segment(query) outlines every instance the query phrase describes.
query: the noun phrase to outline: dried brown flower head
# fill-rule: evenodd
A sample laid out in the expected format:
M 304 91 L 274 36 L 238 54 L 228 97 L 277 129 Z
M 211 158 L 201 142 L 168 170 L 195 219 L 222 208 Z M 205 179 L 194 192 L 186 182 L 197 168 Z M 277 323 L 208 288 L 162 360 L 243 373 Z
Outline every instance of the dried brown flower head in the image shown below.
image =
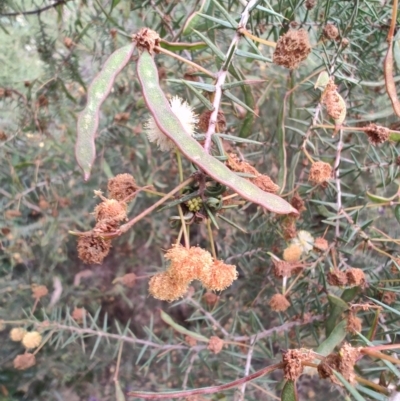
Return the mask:
M 272 259 L 272 260 L 274 267 L 273 271 L 276 278 L 290 277 L 293 269 L 291 264 L 285 261 Z
M 31 286 L 32 292 L 32 298 L 37 299 L 39 299 L 47 295 L 48 294 L 48 290 L 46 286 L 42 285 L 35 285 L 35 284 Z
M 327 163 L 319 161 L 313 163 L 310 169 L 309 176 L 309 181 L 310 181 L 317 184 L 321 184 L 330 179 L 332 171 L 332 170 L 331 166 Z
M 132 273 L 129 273 L 119 278 L 120 283 L 129 288 L 133 288 L 135 286 L 136 282 L 136 274 Z
M 342 38 L 342 43 L 341 41 L 342 47 L 346 47 L 350 44 L 350 40 L 347 38 Z
M 396 301 L 397 295 L 395 292 L 389 291 L 385 291 L 382 296 L 381 299 L 385 304 L 390 305 L 394 303 Z
M 323 238 L 319 237 L 317 238 L 316 238 L 313 245 L 315 250 L 325 252 L 329 247 L 328 241 Z
M 111 242 L 107 241 L 100 237 L 92 235 L 85 235 L 79 237 L 77 246 L 78 256 L 84 263 L 91 264 L 101 264 L 110 251 L 111 246 Z
M 223 348 L 224 344 L 224 341 L 218 337 L 216 336 L 211 336 L 209 340 L 209 342 L 207 348 L 208 349 L 215 354 L 216 354 L 220 353 Z
M 135 181 L 134 177 L 131 174 L 125 173 L 123 174 L 119 174 L 112 178 L 108 180 L 108 185 L 109 197 L 118 201 L 129 201 L 133 199 L 132 195 L 136 192 L 139 188 Z
M 337 91 L 337 85 L 335 85 L 333 77 L 331 77 L 322 95 L 321 100 L 326 107 L 328 115 L 335 120 L 342 119 L 346 112 L 346 106 L 342 97 Z
M 0 130 L 0 141 L 3 141 L 7 140 L 7 136 L 5 132 L 2 130 Z
M 287 262 L 291 263 L 299 261 L 302 253 L 302 248 L 299 246 L 295 244 L 290 244 L 283 252 L 283 259 Z
M 371 123 L 367 126 L 363 128 L 365 133 L 368 137 L 369 142 L 373 145 L 381 144 L 382 143 L 386 142 L 389 138 L 390 134 L 390 130 L 388 128 Z
M 220 297 L 216 294 L 212 292 L 206 292 L 203 296 L 202 298 L 205 303 L 210 306 L 213 306 L 219 301 Z
M 335 286 L 342 287 L 347 285 L 347 276 L 345 272 L 337 269 L 330 271 L 327 275 L 327 281 L 329 285 Z
M 82 307 L 82 308 L 75 307 L 71 315 L 71 316 L 75 321 L 79 323 L 83 322 L 84 318 L 84 317 L 86 314 L 87 313 L 85 308 Z
M 121 202 L 114 199 L 106 199 L 95 207 L 94 214 L 95 212 L 96 220 L 99 221 L 105 220 L 122 221 L 127 218 L 127 206 L 125 202 Z
M 236 172 L 253 174 L 256 177 L 252 178 L 248 178 L 251 182 L 266 192 L 275 193 L 279 190 L 279 186 L 274 183 L 269 176 L 265 175 L 259 173 L 258 170 L 245 161 L 240 160 L 238 156 L 233 153 L 229 153 L 228 156 L 227 165 L 231 170 Z
M 98 222 L 97 222 L 93 230 L 92 229 L 93 235 L 97 236 L 102 237 L 103 234 L 108 233 L 116 232 L 119 228 L 120 224 L 118 220 L 102 220 Z
M 197 69 L 192 67 L 188 67 L 185 72 L 184 77 L 185 80 L 196 82 L 199 82 L 200 80 L 199 76 L 198 76 L 195 74 L 199 71 Z
M 23 328 L 13 328 L 10 332 L 10 334 L 9 335 L 11 340 L 17 342 L 22 341 L 22 340 L 26 333 L 26 330 Z
M 36 364 L 36 360 L 35 355 L 34 355 L 30 353 L 26 353 L 21 355 L 17 355 L 13 362 L 14 368 L 20 370 L 25 370 L 35 365 Z
M 306 9 L 309 10 L 313 9 L 315 7 L 317 0 L 306 0 L 305 5 Z
M 201 113 L 199 117 L 198 128 L 200 132 L 204 132 L 204 133 L 208 131 L 209 124 L 212 111 L 208 110 L 207 110 L 202 113 Z M 224 114 L 222 110 L 219 110 L 217 116 L 217 121 L 215 126 L 215 130 L 218 134 L 219 133 L 225 132 L 226 128 L 226 119 Z
M 290 30 L 285 34 L 279 38 L 273 55 L 273 61 L 274 63 L 290 69 L 296 69 L 302 61 L 306 59 L 311 51 L 311 46 L 309 42 L 308 33 L 303 29 L 297 30 Z
M 209 252 L 199 247 L 192 247 L 188 249 L 179 244 L 175 244 L 165 253 L 165 258 L 171 262 L 167 272 L 177 280 L 187 283 L 195 279 L 201 280 L 209 276 L 211 267 L 213 263 L 213 258 Z
M 285 240 L 289 240 L 295 238 L 297 235 L 296 222 L 297 218 L 292 216 L 287 216 L 282 220 L 281 227 L 283 232 L 283 236 Z
M 288 380 L 296 380 L 303 372 L 303 367 L 302 362 L 307 361 L 311 361 L 312 359 L 310 355 L 310 351 L 303 349 L 290 349 L 282 353 L 282 360 L 284 364 L 284 378 Z
M 296 192 L 293 196 L 290 203 L 300 214 L 304 211 L 306 210 L 305 204 L 303 200 L 300 195 Z
M 69 49 L 71 49 L 74 44 L 73 40 L 71 38 L 67 37 L 65 37 L 63 41 L 64 46 L 68 48 Z
M 159 273 L 152 277 L 149 282 L 149 292 L 154 298 L 170 302 L 182 298 L 188 289 L 188 283 L 177 279 L 166 272 L 162 272 L 164 273 Z
M 349 381 L 352 385 L 355 381 L 354 366 L 360 354 L 359 348 L 353 348 L 349 343 L 345 343 L 340 350 L 339 353 L 340 358 L 339 371 L 347 381 Z
M 290 304 L 290 303 L 283 294 L 276 294 L 271 297 L 269 304 L 270 306 L 273 311 L 280 312 L 284 311 L 289 308 Z
M 356 316 L 356 315 L 352 310 L 348 315 L 347 320 L 346 331 L 352 334 L 357 334 L 357 332 L 361 332 L 362 328 L 362 320 Z
M 209 275 L 204 277 L 199 277 L 205 287 L 209 290 L 214 291 L 221 291 L 229 287 L 238 276 L 238 273 L 235 266 L 226 264 L 220 260 L 216 260 L 213 264 Z
M 337 27 L 335 25 L 331 24 L 326 24 L 324 28 L 323 29 L 323 34 L 325 37 L 326 38 L 331 40 L 335 40 L 337 39 L 339 35 L 339 31 Z
M 364 272 L 361 269 L 357 268 L 351 268 L 346 271 L 347 280 L 347 284 L 350 286 L 359 286 L 363 287 L 366 283 L 365 276 Z
M 159 46 L 160 40 L 158 33 L 148 28 L 141 28 L 137 33 L 132 36 L 132 41 L 136 42 L 136 46 L 141 50 L 145 49 L 149 51 L 150 54 L 153 54 L 155 46 Z
M 395 162 L 396 165 L 399 166 L 400 166 L 400 156 L 397 156 Z
M 186 335 L 185 338 L 186 343 L 191 347 L 195 347 L 197 344 L 197 340 L 194 338 L 188 335 Z
M 327 356 L 323 361 L 321 361 L 317 368 L 320 377 L 324 379 L 330 378 L 334 383 L 338 382 L 336 378 L 334 375 L 332 370 L 338 370 L 340 365 L 340 356 L 337 354 L 332 353 Z
M 40 333 L 36 331 L 32 331 L 25 334 L 22 340 L 22 343 L 24 347 L 28 349 L 32 349 L 38 347 L 42 341 L 42 337 Z

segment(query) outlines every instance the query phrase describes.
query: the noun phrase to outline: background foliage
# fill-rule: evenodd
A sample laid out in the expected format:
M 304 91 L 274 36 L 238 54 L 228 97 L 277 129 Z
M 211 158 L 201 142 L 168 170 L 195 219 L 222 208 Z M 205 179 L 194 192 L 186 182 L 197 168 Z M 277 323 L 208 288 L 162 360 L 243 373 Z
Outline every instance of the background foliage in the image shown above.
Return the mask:
M 89 230 L 93 225 L 94 189 L 106 190 L 108 178 L 129 171 L 142 186 L 151 185 L 164 193 L 178 183 L 178 172 L 174 154 L 162 153 L 149 143 L 141 127 L 148 117 L 132 63 L 119 76 L 111 95 L 102 108 L 97 146 L 98 157 L 90 180 L 85 184 L 74 157 L 76 117 L 85 104 L 87 87 L 110 53 L 129 42 L 130 35 L 146 25 L 168 41 L 207 41 L 207 48 L 180 53 L 216 73 L 235 33 L 230 20 L 238 21 L 247 2 L 241 0 L 187 1 L 71 0 L 38 12 L 52 3 L 45 1 L 7 1 L 0 3 L 0 158 L 1 249 L 0 258 L 0 318 L 7 322 L 0 333 L 0 400 L 115 400 L 114 377 L 118 351 L 124 343 L 118 378 L 124 390 L 160 391 L 171 388 L 197 388 L 231 381 L 281 360 L 281 350 L 304 347 L 315 349 L 330 331 L 326 324 L 338 323 L 345 308 L 337 309 L 329 296 L 341 297 L 347 290 L 346 302 L 361 303 L 383 298 L 384 290 L 398 293 L 398 245 L 400 230 L 394 211 L 399 199 L 377 199 L 366 192 L 388 198 L 397 192 L 399 149 L 394 141 L 372 147 L 363 131 L 346 130 L 332 137 L 333 129 L 313 127 L 317 124 L 332 124 L 320 102 L 321 91 L 313 88 L 320 70 L 332 73 L 347 106 L 346 126 L 361 127 L 372 121 L 396 131 L 398 124 L 385 89 L 382 64 L 387 50 L 386 38 L 392 10 L 391 4 L 378 1 L 344 1 L 318 0 L 311 9 L 311 1 L 265 0 L 251 14 L 247 29 L 257 36 L 274 41 L 290 28 L 303 27 L 308 31 L 313 51 L 300 68 L 290 72 L 271 63 L 273 50 L 243 37 L 232 62 L 246 79 L 263 79 L 264 83 L 230 89 L 241 104 L 224 96 L 221 107 L 227 119 L 227 133 L 260 142 L 229 145 L 260 171 L 271 176 L 286 195 L 296 188 L 307 205 L 296 227 L 328 240 L 330 247 L 326 253 L 311 252 L 306 261 L 307 267 L 290 289 L 291 308 L 281 313 L 272 312 L 267 302 L 273 294 L 282 290 L 282 279 L 275 279 L 269 251 L 280 257 L 287 244 L 283 238 L 282 219 L 248 204 L 225 215 L 246 232 L 219 220 L 220 229 L 214 231 L 219 258 L 237 265 L 240 275 L 232 287 L 221 293 L 217 304 L 209 306 L 202 297 L 205 290 L 196 285 L 191 296 L 173 304 L 158 302 L 148 296 L 147 276 L 163 270 L 163 250 L 169 248 L 178 234 L 167 221 L 174 211 L 151 214 L 113 244 L 112 252 L 101 266 L 85 266 L 76 255 L 76 240 L 67 230 Z M 396 342 L 399 316 L 396 300 L 389 308 L 363 310 L 358 315 L 363 321 L 362 335 L 379 343 Z M 49 340 L 37 354 L 37 365 L 25 371 L 16 371 L 11 361 L 22 352 L 21 344 L 9 341 L 9 329 L 19 323 L 29 329 L 46 329 Z M 162 54 L 156 58 L 164 92 L 187 99 L 199 114 L 206 108 L 191 89 L 181 83 L 189 67 Z M 278 371 L 239 388 L 215 395 L 207 399 L 279 399 L 283 381 Z M 222 352 L 214 356 L 202 342 L 191 348 L 182 335 L 161 320 L 159 307 L 192 332 L 223 338 L 227 343 Z M 325 280 L 330 268 L 360 267 L 366 274 L 368 286 L 357 291 L 329 286 Z M 298 384 L 301 399 L 327 400 L 345 396 L 345 390 L 311 376 L 302 376 Z M 395 389 L 400 375 L 381 361 L 363 358 L 356 372 L 369 380 Z M 326 187 L 314 186 L 307 180 L 310 163 L 303 151 L 305 144 L 313 159 L 340 165 Z M 51 292 L 33 310 L 31 284 L 45 284 Z M 191 243 L 205 248 L 209 245 L 204 224 L 191 229 Z M 142 194 L 130 205 L 130 216 L 153 204 L 156 198 Z M 201 34 L 183 32 L 185 21 L 206 2 L 195 27 Z M 340 41 L 323 40 L 323 28 L 329 21 L 339 29 Z M 115 278 L 133 272 L 139 277 L 133 289 L 112 282 Z M 74 307 L 84 307 L 89 314 L 80 326 L 70 317 Z M 357 388 L 365 399 L 388 399 L 359 384 Z M 347 334 L 353 345 L 365 345 L 361 336 Z M 398 41 L 394 43 L 395 61 L 400 57 Z M 202 77 L 200 82 L 214 84 L 209 78 Z M 228 83 L 238 80 L 230 73 Z M 245 109 L 246 104 L 257 116 Z

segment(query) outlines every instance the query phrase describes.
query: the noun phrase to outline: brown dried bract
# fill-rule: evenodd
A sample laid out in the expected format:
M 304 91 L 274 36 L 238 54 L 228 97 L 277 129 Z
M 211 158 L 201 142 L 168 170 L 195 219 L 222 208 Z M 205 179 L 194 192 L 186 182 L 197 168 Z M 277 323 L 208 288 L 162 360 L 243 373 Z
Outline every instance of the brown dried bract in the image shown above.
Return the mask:
M 305 204 L 303 200 L 300 195 L 296 192 L 293 196 L 290 203 L 299 213 L 301 213 L 306 210 Z
M 185 338 L 186 343 L 191 347 L 195 347 L 197 344 L 197 340 L 194 338 L 188 335 L 186 335 Z
M 78 256 L 84 263 L 91 264 L 101 264 L 110 251 L 111 246 L 111 242 L 107 241 L 102 238 L 98 236 L 92 235 L 82 236 L 79 237 L 77 246 Z
M 133 288 L 135 286 L 136 282 L 136 274 L 132 273 L 128 273 L 121 277 L 120 277 L 119 281 L 125 286 L 129 288 Z
M 367 126 L 363 128 L 365 133 L 368 137 L 369 142 L 374 145 L 380 144 L 386 142 L 389 138 L 390 134 L 390 130 L 388 128 L 371 123 Z
M 302 61 L 305 60 L 311 51 L 308 34 L 304 29 L 297 30 L 299 31 L 291 30 L 279 38 L 273 55 L 273 61 L 274 63 L 290 69 L 296 69 Z
M 319 161 L 313 163 L 310 169 L 309 176 L 309 181 L 313 182 L 317 184 L 321 184 L 325 182 L 330 179 L 332 171 L 332 170 L 331 166 L 327 163 Z
M 273 311 L 280 312 L 284 311 L 288 309 L 290 305 L 290 303 L 283 294 L 276 294 L 271 297 L 269 304 L 270 306 Z
M 106 199 L 96 206 L 94 211 L 97 221 L 109 220 L 112 221 L 122 221 L 127 219 L 127 204 L 114 199 Z
M 347 319 L 346 331 L 352 334 L 356 334 L 362 330 L 362 320 L 356 316 L 356 314 L 352 311 L 350 312 L 349 313 Z
M 114 121 L 118 123 L 123 123 L 128 121 L 130 116 L 130 113 L 124 112 L 122 113 L 117 113 L 114 117 Z
M 387 291 L 385 291 L 382 296 L 381 298 L 382 302 L 387 303 L 385 304 L 390 305 L 392 304 L 396 301 L 397 295 L 395 292 Z
M 205 287 L 209 290 L 214 291 L 221 291 L 232 285 L 233 281 L 237 280 L 238 274 L 235 266 L 226 264 L 220 260 L 216 260 L 211 267 L 210 274 L 207 276 L 200 279 Z
M 130 201 L 134 198 L 133 194 L 140 188 L 136 183 L 134 178 L 131 174 L 125 173 L 123 174 L 119 174 L 113 178 L 108 180 L 108 185 L 109 197 L 118 201 Z
M 154 298 L 170 302 L 182 298 L 188 289 L 188 283 L 177 279 L 170 275 L 165 272 L 159 273 L 152 277 L 149 282 L 149 292 Z
M 295 381 L 303 372 L 304 368 L 302 362 L 308 361 L 309 363 L 312 359 L 309 350 L 301 349 L 291 349 L 282 353 L 282 360 L 284 364 L 284 379 Z
M 339 94 L 337 91 L 337 85 L 335 85 L 333 77 L 331 77 L 322 95 L 321 100 L 326 107 L 328 115 L 335 120 L 339 119 L 344 111 L 344 107 Z
M 216 354 L 220 353 L 223 348 L 224 344 L 224 341 L 218 337 L 216 336 L 211 336 L 207 347 L 209 350 L 215 354 Z
M 34 355 L 30 353 L 26 353 L 21 355 L 17 355 L 13 362 L 14 368 L 20 370 L 25 370 L 35 365 L 36 364 L 36 360 L 35 355 Z
M 203 296 L 202 298 L 204 302 L 208 305 L 212 307 L 219 301 L 220 297 L 216 294 L 212 292 L 206 292 Z
M 42 285 L 35 285 L 35 284 L 31 286 L 32 292 L 32 298 L 37 299 L 39 299 L 47 295 L 48 294 L 48 290 L 46 286 Z
M 233 171 L 243 173 L 247 173 L 251 174 L 256 177 L 247 179 L 264 191 L 271 193 L 275 193 L 279 190 L 279 186 L 274 183 L 269 176 L 265 175 L 259 173 L 257 169 L 252 166 L 248 163 L 239 159 L 239 157 L 233 153 L 228 153 L 227 167 Z
M 207 132 L 209 127 L 210 119 L 212 112 L 213 111 L 207 110 L 202 113 L 201 113 L 199 117 L 199 121 L 197 126 L 200 132 Z M 226 129 L 226 120 L 225 115 L 222 110 L 219 110 L 217 114 L 217 119 L 215 127 L 215 131 L 218 133 L 223 133 Z
M 316 238 L 313 245 L 315 250 L 318 251 L 324 252 L 328 250 L 329 246 L 328 241 L 321 237 L 317 237 L 319 238 Z
M 366 283 L 365 276 L 364 272 L 361 269 L 357 268 L 351 268 L 346 271 L 347 283 L 350 286 L 359 286 L 364 287 Z
M 336 40 L 339 36 L 339 31 L 337 27 L 335 25 L 331 24 L 327 24 L 323 29 L 323 34 L 325 37 L 326 38 L 332 40 Z
M 306 0 L 305 5 L 306 9 L 309 10 L 313 9 L 315 6 L 317 2 L 317 0 Z
M 186 80 L 195 82 L 199 82 L 200 81 L 200 77 L 196 75 L 195 75 L 198 71 L 198 70 L 192 67 L 188 67 L 187 70 L 186 70 L 183 78 Z
M 327 283 L 333 286 L 343 287 L 347 285 L 347 276 L 345 272 L 340 270 L 335 269 L 335 270 L 330 271 L 327 275 Z
M 286 216 L 282 221 L 281 225 L 284 239 L 287 240 L 295 238 L 297 235 L 296 222 L 297 218 L 292 216 Z
M 340 356 L 337 354 L 332 353 L 327 356 L 324 360 L 320 362 L 317 369 L 318 373 L 321 378 L 326 379 L 328 378 L 335 383 L 339 383 L 334 375 L 332 370 L 339 370 L 340 362 Z
M 292 273 L 292 265 L 289 263 L 285 261 L 272 259 L 272 260 L 274 267 L 273 271 L 276 278 L 290 277 Z
M 148 50 L 150 54 L 154 54 L 152 53 L 155 52 L 155 46 L 159 46 L 160 40 L 158 33 L 148 28 L 142 28 L 137 33 L 132 36 L 132 41 L 136 42 L 136 46 L 141 50 Z

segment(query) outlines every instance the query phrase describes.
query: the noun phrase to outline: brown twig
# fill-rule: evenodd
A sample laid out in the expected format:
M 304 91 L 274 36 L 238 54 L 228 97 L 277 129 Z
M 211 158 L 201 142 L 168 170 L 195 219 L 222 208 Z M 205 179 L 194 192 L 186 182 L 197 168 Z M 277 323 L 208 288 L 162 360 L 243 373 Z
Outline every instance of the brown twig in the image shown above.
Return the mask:
M 27 11 L 16 12 L 8 13 L 4 13 L 0 14 L 0 17 L 7 17 L 23 15 L 35 15 L 56 7 L 60 5 L 66 4 L 67 1 L 70 1 L 68 0 L 59 0 L 52 4 L 39 9 Z

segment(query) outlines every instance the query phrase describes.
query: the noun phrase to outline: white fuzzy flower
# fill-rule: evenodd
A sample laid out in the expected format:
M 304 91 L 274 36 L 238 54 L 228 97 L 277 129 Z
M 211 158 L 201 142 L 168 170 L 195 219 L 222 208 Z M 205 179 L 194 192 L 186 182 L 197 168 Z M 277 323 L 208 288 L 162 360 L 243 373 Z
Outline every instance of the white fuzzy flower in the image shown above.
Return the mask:
M 192 136 L 195 131 L 195 127 L 198 121 L 198 117 L 193 111 L 190 105 L 185 101 L 177 96 L 175 96 L 170 99 L 171 108 L 173 112 L 177 117 L 181 123 L 186 133 Z M 146 124 L 144 126 L 148 138 L 150 142 L 156 142 L 161 151 L 169 151 L 175 147 L 174 143 L 159 129 L 153 117 L 150 117 Z
M 292 244 L 298 245 L 301 249 L 302 249 L 303 253 L 308 253 L 312 248 L 313 250 L 314 239 L 311 234 L 307 231 L 302 230 L 298 232 L 297 237 L 292 240 Z

